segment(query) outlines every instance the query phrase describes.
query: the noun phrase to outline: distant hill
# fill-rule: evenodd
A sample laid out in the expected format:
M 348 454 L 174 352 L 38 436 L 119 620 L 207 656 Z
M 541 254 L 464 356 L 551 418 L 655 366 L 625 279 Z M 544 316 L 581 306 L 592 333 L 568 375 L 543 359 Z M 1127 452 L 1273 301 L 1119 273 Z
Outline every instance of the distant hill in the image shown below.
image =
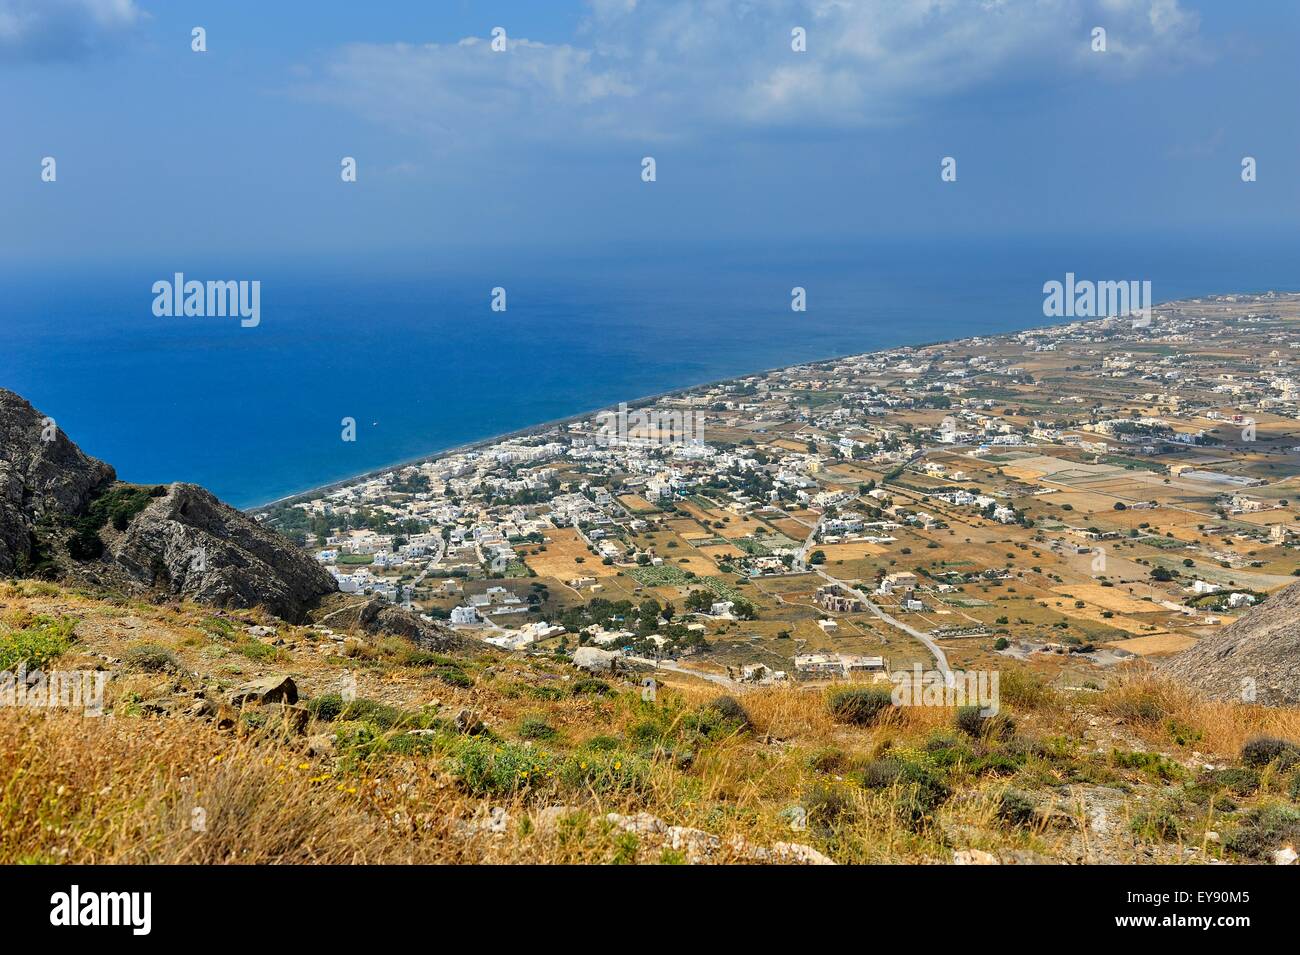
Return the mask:
M 1251 609 L 1228 627 L 1165 662 L 1164 669 L 1169 676 L 1200 689 L 1216 699 L 1243 701 L 1243 691 L 1253 689 L 1255 702 L 1272 706 L 1300 704 L 1300 582 L 1271 594 L 1265 602 Z

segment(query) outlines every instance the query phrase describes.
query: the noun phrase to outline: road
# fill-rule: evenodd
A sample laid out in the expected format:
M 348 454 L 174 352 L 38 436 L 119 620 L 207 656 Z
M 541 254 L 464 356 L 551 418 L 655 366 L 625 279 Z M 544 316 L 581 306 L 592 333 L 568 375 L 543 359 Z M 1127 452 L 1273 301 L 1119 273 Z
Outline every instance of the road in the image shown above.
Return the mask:
M 865 606 L 880 620 L 910 635 L 927 647 L 934 657 L 937 670 L 944 675 L 945 683 L 951 685 L 952 677 L 945 652 L 928 634 L 909 625 L 886 613 L 870 600 L 863 591 L 831 575 L 817 567 L 814 572 L 827 581 L 837 585 L 864 602 Z
M 733 690 L 743 691 L 752 688 L 754 684 L 746 684 L 733 680 L 721 675 L 699 670 L 685 668 L 671 661 L 629 656 L 628 660 L 661 669 L 706 680 Z
M 886 613 L 870 600 L 866 593 L 833 576 L 818 566 L 812 566 L 815 573 L 828 582 L 837 585 L 862 600 L 865 605 L 877 618 L 917 639 L 930 651 L 935 660 L 936 669 L 944 675 L 945 684 L 951 684 L 952 676 L 945 652 L 928 634 L 913 627 Z M 795 570 L 808 570 L 807 553 L 815 539 L 821 523 L 820 518 L 816 525 L 813 525 L 795 560 Z M 786 517 L 793 517 L 787 513 Z

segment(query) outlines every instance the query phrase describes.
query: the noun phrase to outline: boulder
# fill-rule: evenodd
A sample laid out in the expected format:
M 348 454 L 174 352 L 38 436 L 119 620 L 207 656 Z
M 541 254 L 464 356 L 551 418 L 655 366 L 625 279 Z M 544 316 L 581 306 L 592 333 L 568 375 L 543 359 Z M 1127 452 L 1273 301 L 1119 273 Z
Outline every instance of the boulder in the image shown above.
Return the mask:
M 235 707 L 252 704 L 257 705 L 275 703 L 295 704 L 299 698 L 296 685 L 291 677 L 282 675 L 271 675 L 242 684 L 230 693 L 228 699 L 230 704 Z
M 104 560 L 109 566 L 101 567 L 95 562 L 78 567 L 78 575 L 110 583 L 123 583 L 220 607 L 249 608 L 261 606 L 283 619 L 299 623 L 321 598 L 337 590 L 334 579 L 312 558 L 286 538 L 222 502 L 200 486 L 174 483 L 144 508 L 121 533 L 107 539 Z
M 591 647 L 579 647 L 574 652 L 572 661 L 574 666 L 592 673 L 608 673 L 617 671 L 620 654 Z

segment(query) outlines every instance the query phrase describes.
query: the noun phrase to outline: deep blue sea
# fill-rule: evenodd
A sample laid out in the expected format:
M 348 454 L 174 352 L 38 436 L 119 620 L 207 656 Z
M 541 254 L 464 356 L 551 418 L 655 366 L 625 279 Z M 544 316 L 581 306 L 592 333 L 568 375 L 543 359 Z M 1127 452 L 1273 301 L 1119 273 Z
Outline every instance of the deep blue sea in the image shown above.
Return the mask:
M 581 253 L 460 254 L 375 262 L 173 261 L 21 270 L 0 264 L 0 384 L 29 398 L 88 452 L 115 465 L 122 479 L 142 482 L 193 481 L 244 507 L 474 440 L 665 390 L 823 357 L 1044 325 L 1042 284 L 1072 271 L 1082 279 L 1151 279 L 1155 301 L 1216 292 L 1300 289 L 1300 241 L 1273 237 L 1123 237 L 854 242 L 785 248 L 709 245 L 612 249 Z M 195 279 L 261 280 L 261 326 L 243 329 L 236 318 L 155 318 L 151 285 L 178 270 Z M 344 415 L 359 422 L 356 443 L 339 440 Z M 791 312 L 790 290 L 807 288 L 808 311 Z M 490 292 L 505 287 L 508 311 L 490 311 Z

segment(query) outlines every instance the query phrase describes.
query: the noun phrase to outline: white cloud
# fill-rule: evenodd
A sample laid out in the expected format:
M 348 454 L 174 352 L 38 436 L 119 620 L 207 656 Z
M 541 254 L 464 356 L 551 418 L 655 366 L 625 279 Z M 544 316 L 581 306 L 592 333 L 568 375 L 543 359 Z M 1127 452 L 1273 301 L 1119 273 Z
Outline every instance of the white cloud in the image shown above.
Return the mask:
M 593 135 L 641 140 L 690 134 L 721 126 L 839 128 L 893 124 L 922 116 L 935 103 L 995 86 L 1039 87 L 1082 77 L 1126 80 L 1146 70 L 1166 68 L 1199 56 L 1197 17 L 1172 0 L 588 0 L 589 11 L 572 45 L 551 45 L 513 38 L 508 52 L 494 53 L 485 39 L 472 38 L 453 44 L 356 44 L 343 49 L 325 68 L 325 78 L 300 88 L 308 95 L 339 104 L 398 128 L 422 132 L 447 149 L 474 143 L 484 130 L 499 144 L 502 123 L 518 138 Z M 1089 43 L 1094 25 L 1107 28 L 1108 52 L 1093 53 Z M 807 29 L 807 53 L 792 52 L 789 32 L 797 25 Z
M 132 26 L 144 16 L 133 0 L 0 0 L 0 61 L 76 59 L 94 51 Z
M 500 143 L 503 135 L 525 138 L 548 127 L 553 132 L 599 122 L 603 105 L 630 95 L 631 89 L 616 73 L 593 65 L 594 52 L 566 45 L 549 45 L 524 39 L 509 39 L 507 51 L 494 53 L 488 40 L 471 36 L 453 44 L 351 44 L 325 66 L 323 78 L 301 84 L 297 92 L 311 98 L 334 102 L 390 126 L 424 134 L 444 148 L 476 141 L 482 134 Z

